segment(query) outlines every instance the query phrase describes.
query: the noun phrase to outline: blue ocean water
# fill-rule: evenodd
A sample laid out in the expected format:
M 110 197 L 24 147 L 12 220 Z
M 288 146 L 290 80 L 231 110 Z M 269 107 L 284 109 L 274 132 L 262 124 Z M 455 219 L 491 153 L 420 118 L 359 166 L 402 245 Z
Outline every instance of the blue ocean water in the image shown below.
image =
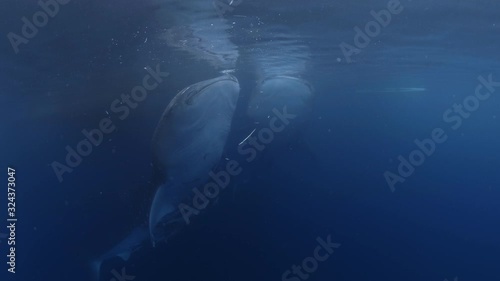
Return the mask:
M 232 128 L 218 170 L 231 158 L 240 162 L 242 170 L 210 205 L 167 244 L 138 249 L 126 262 L 119 258 L 106 260 L 97 279 L 106 281 L 309 280 L 371 281 L 410 280 L 500 280 L 498 215 L 500 151 L 498 147 L 500 72 L 500 3 L 487 0 L 446 1 L 415 0 L 329 1 L 267 0 L 119 1 L 115 0 L 29 1 L 4 0 L 0 5 L 2 16 L 0 49 L 1 141 L 0 147 L 2 198 L 0 241 L 1 280 L 95 280 L 90 263 L 121 241 L 136 226 L 148 220 L 148 205 L 154 192 L 151 145 L 154 130 L 169 101 L 184 87 L 228 72 L 238 78 L 241 90 Z M 258 82 L 275 75 L 291 75 L 306 80 L 314 89 L 315 97 L 306 120 L 291 133 L 269 144 L 251 162 L 238 152 L 238 145 L 257 125 L 247 120 L 245 108 Z M 108 117 L 115 129 L 104 136 L 102 142 L 72 168 L 58 177 L 53 162 L 67 164 L 67 147 L 74 150 L 85 137 L 81 130 L 94 130 Z M 112 109 L 113 102 L 142 83 L 149 69 L 169 72 L 146 97 L 126 114 Z M 8 166 L 16 169 L 15 273 L 8 272 L 10 253 L 7 204 Z M 327 240 L 337 244 L 331 253 L 323 246 Z M 315 254 L 318 245 L 322 247 L 324 261 Z M 35 27 L 24 27 L 27 21 Z

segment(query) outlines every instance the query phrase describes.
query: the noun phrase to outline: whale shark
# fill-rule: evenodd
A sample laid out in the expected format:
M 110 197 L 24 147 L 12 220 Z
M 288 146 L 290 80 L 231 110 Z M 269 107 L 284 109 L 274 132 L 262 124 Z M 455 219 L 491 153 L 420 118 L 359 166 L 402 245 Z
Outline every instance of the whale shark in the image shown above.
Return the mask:
M 164 242 L 182 229 L 183 224 L 177 207 L 189 194 L 192 188 L 201 184 L 209 179 L 209 173 L 218 163 L 221 157 L 231 125 L 240 90 L 238 81 L 233 75 L 224 75 L 219 77 L 197 83 L 187 87 L 178 93 L 169 103 L 158 123 L 152 141 L 152 146 L 154 174 L 153 178 L 159 183 L 150 207 L 149 222 L 141 224 L 135 228 L 117 245 L 91 262 L 91 269 L 95 280 L 99 280 L 102 263 L 114 257 L 119 257 L 126 262 L 133 253 L 145 246 L 150 240 L 154 247 L 157 242 Z
M 217 78 L 200 82 L 186 88 L 176 95 L 167 107 L 157 126 L 152 142 L 154 171 L 160 183 L 151 205 L 149 219 L 149 231 L 153 245 L 159 241 L 164 241 L 176 233 L 183 224 L 179 215 L 178 205 L 190 195 L 192 188 L 199 186 L 209 179 L 209 172 L 219 163 L 229 133 L 240 90 L 238 81 L 233 75 L 224 75 Z
M 125 239 L 92 263 L 94 271 L 99 271 L 103 261 L 118 256 L 125 260 L 133 253 L 151 242 L 153 247 L 162 242 L 167 242 L 185 226 L 178 208 L 179 204 L 186 202 L 192 194 L 192 189 L 205 183 L 209 178 L 209 172 L 219 164 L 230 130 L 240 93 L 239 81 L 229 73 L 239 69 L 237 62 L 252 62 L 244 66 L 260 76 L 256 88 L 250 98 L 246 113 L 256 122 L 262 122 L 267 119 L 273 108 L 280 110 L 285 106 L 300 119 L 309 111 L 314 95 L 313 87 L 301 76 L 307 71 L 310 53 L 307 47 L 292 36 L 288 36 L 288 30 L 280 29 L 279 38 L 287 38 L 286 44 L 267 43 L 265 49 L 255 48 L 244 48 L 245 44 L 237 44 L 239 36 L 233 36 L 236 22 L 229 13 L 221 17 L 214 8 L 214 1 L 198 0 L 188 1 L 152 0 L 155 5 L 155 20 L 165 28 L 157 34 L 157 39 L 166 43 L 168 49 L 194 60 L 206 62 L 208 67 L 225 74 L 219 77 L 194 84 L 182 90 L 171 100 L 158 123 L 152 141 L 153 186 L 147 222 L 133 229 Z M 258 27 L 263 29 L 267 27 L 259 21 Z M 246 61 L 240 58 L 245 55 Z

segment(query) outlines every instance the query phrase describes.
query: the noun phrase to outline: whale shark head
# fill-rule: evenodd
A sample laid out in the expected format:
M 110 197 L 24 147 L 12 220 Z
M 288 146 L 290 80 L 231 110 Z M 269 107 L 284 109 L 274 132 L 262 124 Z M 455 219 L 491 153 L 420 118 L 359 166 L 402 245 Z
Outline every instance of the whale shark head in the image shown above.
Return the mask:
M 103 262 L 115 257 L 119 257 L 126 261 L 136 251 L 141 248 L 150 240 L 154 244 L 167 241 L 181 230 L 185 224 L 178 209 L 179 204 L 188 196 L 193 188 L 208 178 L 210 170 L 220 159 L 229 130 L 239 94 L 239 86 L 238 81 L 234 76 L 228 75 L 223 76 L 193 84 L 177 94 L 169 104 L 157 126 L 152 142 L 154 167 L 157 179 L 161 180 L 162 184 L 158 185 L 150 209 L 148 223 L 140 226 L 131 231 L 124 239 L 111 249 L 91 262 L 90 266 L 95 280 L 99 280 L 101 269 Z
M 217 78 L 200 82 L 187 87 L 176 95 L 168 105 L 155 131 L 152 143 L 153 157 L 153 163 L 163 182 L 172 181 L 186 183 L 194 181 L 203 181 L 210 170 L 220 159 L 231 125 L 239 94 L 239 82 L 233 75 L 224 75 Z

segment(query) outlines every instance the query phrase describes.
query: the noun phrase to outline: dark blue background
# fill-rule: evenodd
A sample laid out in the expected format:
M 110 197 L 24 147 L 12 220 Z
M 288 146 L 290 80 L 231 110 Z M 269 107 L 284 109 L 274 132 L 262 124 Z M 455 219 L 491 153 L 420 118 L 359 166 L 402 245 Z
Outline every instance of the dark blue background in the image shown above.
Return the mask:
M 491 74 L 499 81 L 500 5 L 493 1 L 401 1 L 406 9 L 350 64 L 345 63 L 338 45 L 343 41 L 351 43 L 354 35 L 353 27 L 363 25 L 371 19 L 368 11 L 384 9 L 386 1 L 244 1 L 227 19 L 243 25 L 257 15 L 265 24 L 289 26 L 311 48 L 311 66 L 307 76 L 318 94 L 310 121 L 300 132 L 305 145 L 273 150 L 244 167 L 244 172 L 214 205 L 168 245 L 140 252 L 127 263 L 114 260 L 105 265 L 108 269 L 125 267 L 138 281 L 155 280 L 280 280 L 283 272 L 313 253 L 317 237 L 331 236 L 341 247 L 311 275 L 310 280 L 388 281 L 395 280 L 452 280 L 456 275 L 461 280 L 499 280 L 500 228 L 498 224 L 500 188 L 499 113 L 500 99 L 496 92 L 455 132 L 441 119 L 444 111 L 475 91 L 478 76 Z M 17 272 L 15 276 L 6 273 L 6 243 L 0 242 L 1 280 L 90 280 L 89 262 L 120 240 L 135 223 L 146 216 L 142 210 L 151 174 L 150 142 L 156 123 L 172 96 L 187 85 L 220 75 L 203 61 L 191 61 L 155 38 L 166 26 L 152 17 L 159 4 L 137 1 L 72 1 L 15 55 L 6 36 L 8 32 L 20 32 L 22 16 L 29 16 L 39 9 L 35 1 L 6 1 L 1 3 L 0 46 L 0 164 L 0 180 L 6 186 L 7 165 L 17 170 Z M 158 62 L 172 75 L 123 121 L 111 116 L 117 128 L 60 184 L 51 168 L 52 161 L 64 161 L 66 144 L 73 147 L 82 139 L 81 130 L 95 128 L 113 100 L 140 83 L 147 65 L 155 66 Z M 391 194 L 382 172 L 397 170 L 397 155 L 407 156 L 415 147 L 412 140 L 427 138 L 436 126 L 445 129 L 449 139 Z M 253 70 L 241 62 L 235 73 L 241 83 L 243 97 L 250 92 L 255 78 Z M 382 88 L 423 87 L 428 91 L 407 93 L 383 92 Z M 232 39 L 243 50 L 251 47 L 237 33 Z M 235 154 L 235 147 L 228 145 L 228 155 Z

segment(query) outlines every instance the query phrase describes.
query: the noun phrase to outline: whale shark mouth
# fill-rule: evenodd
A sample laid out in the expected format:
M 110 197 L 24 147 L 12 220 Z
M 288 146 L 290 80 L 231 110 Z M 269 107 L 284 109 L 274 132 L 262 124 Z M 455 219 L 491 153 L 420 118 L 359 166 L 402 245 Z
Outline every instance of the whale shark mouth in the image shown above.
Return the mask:
M 226 75 L 220 77 L 214 81 L 211 82 L 204 85 L 200 88 L 201 91 L 219 82 L 225 82 L 230 81 L 235 83 L 239 83 L 236 77 L 230 74 L 226 74 Z
M 198 85 L 191 86 L 185 89 L 187 96 L 185 100 L 186 104 L 193 104 L 193 98 L 194 98 L 205 91 L 204 90 L 208 88 L 217 83 L 231 81 L 229 82 L 239 83 L 236 77 L 232 75 L 228 74 L 225 75 L 216 79 L 210 80 L 209 82 Z

